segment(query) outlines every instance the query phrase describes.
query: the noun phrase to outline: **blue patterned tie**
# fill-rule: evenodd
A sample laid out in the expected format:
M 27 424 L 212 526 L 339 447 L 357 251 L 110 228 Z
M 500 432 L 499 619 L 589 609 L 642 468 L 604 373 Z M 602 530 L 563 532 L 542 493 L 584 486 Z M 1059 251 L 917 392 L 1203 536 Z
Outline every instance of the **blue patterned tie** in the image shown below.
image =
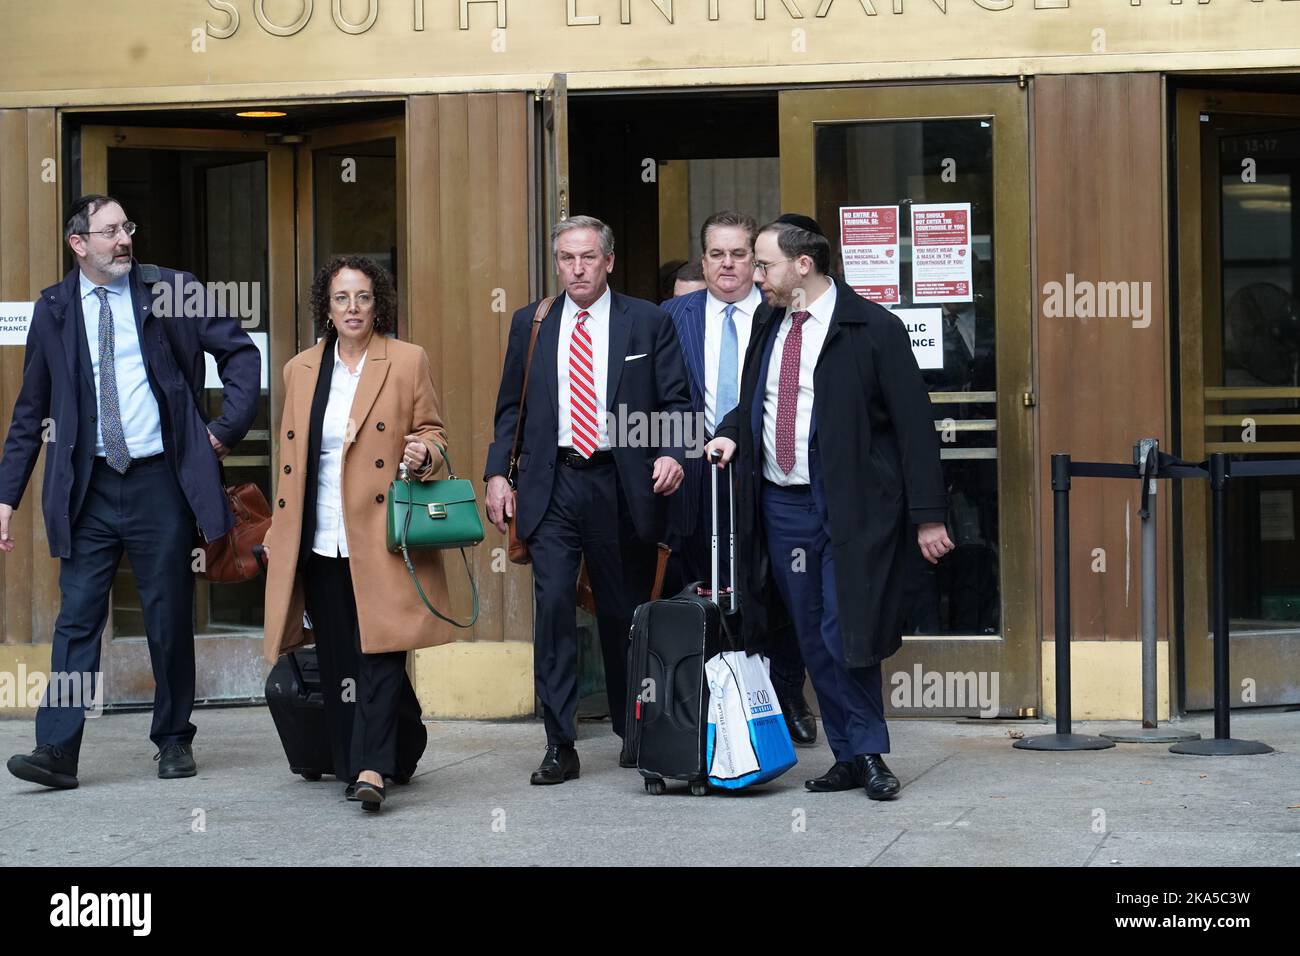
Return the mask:
M 93 289 L 100 301 L 99 324 L 99 359 L 100 383 L 99 394 L 100 428 L 105 448 L 107 464 L 120 474 L 125 474 L 131 463 L 131 457 L 124 435 L 115 372 L 114 319 L 107 299 L 108 291 L 101 286 Z
M 715 431 L 718 423 L 738 404 L 738 336 L 734 316 L 737 306 L 729 303 L 724 310 L 724 320 L 718 367 L 717 389 L 714 420 L 709 431 Z

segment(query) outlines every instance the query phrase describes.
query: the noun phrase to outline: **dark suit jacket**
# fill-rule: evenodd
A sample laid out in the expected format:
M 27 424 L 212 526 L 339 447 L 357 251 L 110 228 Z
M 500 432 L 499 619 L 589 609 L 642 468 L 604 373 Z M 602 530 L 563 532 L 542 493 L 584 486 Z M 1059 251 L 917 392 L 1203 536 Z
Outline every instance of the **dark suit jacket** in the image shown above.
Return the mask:
M 693 411 L 703 420 L 705 409 L 706 376 L 705 365 L 705 335 L 707 290 L 699 290 L 666 301 L 661 305 L 669 314 L 676 329 L 687 369 Z M 703 518 L 707 470 L 703 455 L 686 458 L 684 481 L 679 493 L 672 496 L 670 504 L 670 523 L 675 534 L 680 540 L 689 537 L 700 529 Z M 770 308 L 765 302 L 758 306 L 751 328 L 751 338 Z
M 257 348 L 235 318 L 210 316 L 165 318 L 155 314 L 153 289 L 142 276 L 140 263 L 133 263 L 129 286 L 149 385 L 159 406 L 165 454 L 206 541 L 225 535 L 233 525 L 216 457 L 207 436 L 208 428 L 228 448 L 242 440 L 255 416 L 260 393 L 261 361 Z M 80 270 L 72 269 L 60 283 L 44 290 L 36 304 L 26 346 L 23 380 L 0 462 L 0 501 L 18 508 L 42 446 L 46 420 L 54 421 L 46 455 L 42 503 L 51 556 L 71 557 L 71 527 L 84 499 L 93 464 L 98 407 L 80 297 Z M 206 424 L 194 399 L 203 382 L 204 350 L 215 356 L 225 390 L 221 417 Z M 157 269 L 157 279 L 174 291 L 177 278 L 182 284 L 197 281 L 191 274 Z
M 608 376 L 606 394 L 607 410 L 626 422 L 631 414 L 672 413 L 683 421 L 692 410 L 686 372 L 674 327 L 666 312 L 649 302 L 611 292 Z M 559 384 L 557 367 L 561 319 L 565 299 L 558 297 L 540 327 L 529 380 L 518 464 L 516 534 L 525 540 L 532 535 L 549 505 L 557 465 Z M 609 436 L 621 486 L 638 538 L 653 544 L 665 535 L 666 497 L 653 494 L 652 470 L 655 459 L 667 455 L 682 463 L 685 451 L 681 444 L 653 444 L 655 430 L 647 428 L 651 440 L 643 448 L 619 444 L 620 437 L 613 428 Z M 531 324 L 537 306 L 535 301 L 513 315 L 495 414 L 494 440 L 488 452 L 484 478 L 508 474 Z
M 848 667 L 868 667 L 888 657 L 902 645 L 903 575 L 910 550 L 918 547 L 912 525 L 946 520 L 947 504 L 933 410 L 902 320 L 880 306 L 865 300 L 837 279 L 837 301 L 824 346 L 815 367 L 809 461 L 812 492 L 829 537 L 835 568 L 840 630 Z M 776 334 L 786 310 L 772 310 L 752 338 L 742 378 L 739 404 L 718 428 L 718 435 L 737 442 L 736 485 L 737 556 L 746 648 L 752 651 L 767 649 L 770 633 L 789 618 L 772 579 L 772 564 L 791 557 L 767 554 L 761 512 L 764 392 Z

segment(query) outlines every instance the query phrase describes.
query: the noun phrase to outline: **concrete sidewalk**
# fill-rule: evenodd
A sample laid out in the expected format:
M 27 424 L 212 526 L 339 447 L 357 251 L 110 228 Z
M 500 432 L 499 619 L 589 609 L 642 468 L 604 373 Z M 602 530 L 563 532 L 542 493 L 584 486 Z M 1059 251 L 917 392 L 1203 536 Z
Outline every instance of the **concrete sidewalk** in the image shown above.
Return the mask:
M 894 803 L 871 803 L 861 791 L 811 795 L 801 784 L 833 763 L 825 744 L 799 751 L 800 764 L 783 778 L 755 791 L 695 798 L 679 783 L 659 798 L 647 795 L 636 772 L 617 768 L 618 743 L 605 723 L 583 723 L 579 743 L 582 779 L 553 788 L 527 784 L 545 743 L 540 722 L 439 722 L 430 724 L 430 747 L 412 785 L 389 788 L 390 799 L 379 814 L 365 814 L 330 777 L 313 784 L 289 774 L 269 713 L 257 707 L 196 711 L 198 777 L 174 781 L 157 780 L 147 714 L 114 714 L 88 722 L 77 791 L 49 791 L 0 774 L 0 865 L 156 866 L 413 864 L 614 865 L 678 864 L 747 865 L 1295 866 L 1300 860 L 1300 712 L 1234 715 L 1234 736 L 1266 741 L 1279 751 L 1267 756 L 1220 758 L 1175 756 L 1162 745 L 1125 745 L 1104 752 L 1048 754 L 1012 750 L 1010 733 L 1043 734 L 1054 728 L 1041 722 L 894 720 L 890 764 L 905 785 Z M 32 750 L 31 721 L 0 721 L 0 756 Z M 1212 736 L 1209 716 L 1180 721 L 1178 725 Z M 1132 728 L 1133 724 L 1082 724 L 1078 733 Z

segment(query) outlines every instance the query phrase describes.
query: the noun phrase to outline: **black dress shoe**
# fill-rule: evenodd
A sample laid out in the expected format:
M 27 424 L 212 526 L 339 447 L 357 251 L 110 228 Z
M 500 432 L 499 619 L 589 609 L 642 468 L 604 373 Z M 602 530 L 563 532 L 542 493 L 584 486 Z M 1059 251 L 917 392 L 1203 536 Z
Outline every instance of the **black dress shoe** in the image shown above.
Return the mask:
M 854 765 L 850 763 L 837 761 L 827 773 L 819 777 L 805 781 L 805 788 L 812 792 L 837 792 L 853 789 L 860 786 Z
M 413 772 L 409 773 L 398 772 L 386 779 L 390 779 L 399 785 L 405 785 L 409 784 L 413 776 Z
M 891 800 L 897 797 L 901 789 L 898 778 L 891 772 L 879 754 L 857 755 L 854 762 L 854 769 L 869 798 L 875 800 Z
M 354 786 L 355 797 L 362 803 L 363 810 L 377 813 L 385 799 L 385 790 L 383 786 L 359 780 Z
M 344 794 L 345 800 L 354 802 L 360 799 L 356 794 L 356 783 L 350 783 L 345 786 Z
M 76 758 L 66 754 L 59 748 L 47 745 L 37 747 L 30 755 L 16 754 L 8 760 L 7 765 L 9 772 L 20 779 L 47 787 L 59 789 L 73 789 L 78 787 Z
M 158 777 L 162 779 L 175 779 L 195 776 L 197 772 L 197 767 L 190 744 L 173 743 L 163 746 L 154 759 L 159 762 Z
M 817 740 L 817 724 L 816 719 L 802 693 L 787 700 L 782 700 L 781 704 L 785 721 L 793 742 L 798 746 L 813 746 Z
M 548 746 L 544 758 L 536 771 L 531 775 L 530 783 L 534 785 L 546 785 L 559 784 L 579 777 L 580 765 L 576 750 L 572 744 L 561 746 Z

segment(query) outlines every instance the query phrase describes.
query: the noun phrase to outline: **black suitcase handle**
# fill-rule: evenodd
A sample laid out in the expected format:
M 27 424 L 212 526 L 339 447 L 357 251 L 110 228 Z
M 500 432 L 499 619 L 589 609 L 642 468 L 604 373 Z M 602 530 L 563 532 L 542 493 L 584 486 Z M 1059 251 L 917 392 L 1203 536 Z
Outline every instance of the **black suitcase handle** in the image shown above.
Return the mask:
M 733 465 L 729 462 L 725 469 L 728 477 L 729 499 L 729 558 L 731 586 L 728 593 L 728 605 L 724 608 L 721 601 L 720 578 L 718 491 L 718 473 L 720 469 L 716 466 L 715 461 L 720 452 L 715 451 L 709 457 L 708 463 L 711 476 L 711 577 L 712 599 L 724 613 L 734 613 L 737 609 L 737 586 L 735 540 L 735 486 Z

